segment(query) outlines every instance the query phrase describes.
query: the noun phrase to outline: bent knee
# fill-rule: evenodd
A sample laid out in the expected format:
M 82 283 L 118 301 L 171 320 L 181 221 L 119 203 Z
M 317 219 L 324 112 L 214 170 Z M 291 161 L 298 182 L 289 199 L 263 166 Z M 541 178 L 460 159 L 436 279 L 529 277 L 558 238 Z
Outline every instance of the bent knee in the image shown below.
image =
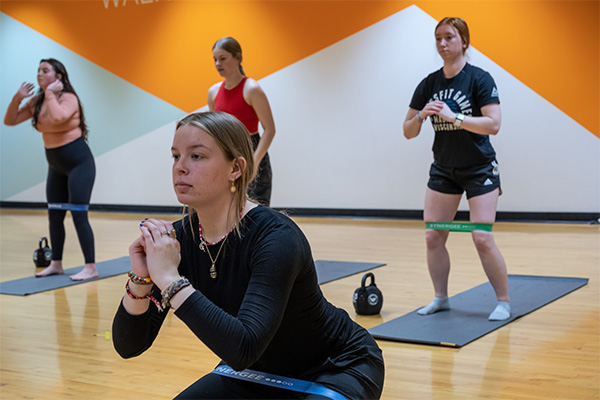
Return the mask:
M 494 237 L 492 232 L 478 231 L 472 231 L 472 235 L 473 241 L 478 252 L 483 253 L 488 252 L 495 248 L 495 244 Z
M 427 229 L 425 234 L 426 244 L 427 248 L 431 249 L 444 246 L 447 240 L 449 231 L 444 231 L 431 229 Z

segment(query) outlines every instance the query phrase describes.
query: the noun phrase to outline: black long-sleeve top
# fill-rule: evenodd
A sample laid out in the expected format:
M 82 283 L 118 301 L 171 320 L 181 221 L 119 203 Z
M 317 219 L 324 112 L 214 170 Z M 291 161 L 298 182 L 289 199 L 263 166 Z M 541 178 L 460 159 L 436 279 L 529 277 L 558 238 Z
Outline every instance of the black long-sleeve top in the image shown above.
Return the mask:
M 188 217 L 174 223 L 181 246 L 180 274 L 188 278 L 196 291 L 174 312 L 213 352 L 234 369 L 239 370 L 249 368 L 265 372 L 301 378 L 317 373 L 328 358 L 340 355 L 349 339 L 360 327 L 342 310 L 335 307 L 325 299 L 318 285 L 314 263 L 309 244 L 302 232 L 288 217 L 263 206 L 257 206 L 240 221 L 241 235 L 232 232 L 227 238 L 216 264 L 218 274 L 216 280 L 210 277 L 209 269 L 212 264 L 207 253 L 199 249 L 198 221 L 194 217 L 190 228 Z M 147 313 L 137 316 L 129 315 L 121 303 L 113 321 L 113 337 L 115 349 L 124 358 L 137 356 L 149 348 L 156 337 L 168 311 L 160 313 L 151 302 Z M 214 259 L 222 242 L 209 247 Z M 154 294 L 160 301 L 160 292 L 156 289 Z

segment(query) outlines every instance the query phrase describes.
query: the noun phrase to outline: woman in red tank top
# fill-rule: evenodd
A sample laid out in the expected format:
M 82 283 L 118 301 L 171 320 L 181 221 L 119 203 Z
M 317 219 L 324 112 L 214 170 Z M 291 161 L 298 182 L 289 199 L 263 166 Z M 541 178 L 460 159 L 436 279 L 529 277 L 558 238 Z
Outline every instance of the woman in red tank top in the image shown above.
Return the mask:
M 224 37 L 215 43 L 212 50 L 216 69 L 225 80 L 213 85 L 208 92 L 208 105 L 210 111 L 223 111 L 235 116 L 246 126 L 254 144 L 254 161 L 257 166 L 256 177 L 249 190 L 248 195 L 262 204 L 269 206 L 270 202 L 272 182 L 272 175 L 268 151 L 275 134 L 275 124 L 269 103 L 266 95 L 258 82 L 246 76 L 242 65 L 242 52 L 241 47 L 235 39 L 230 37 Z M 262 135 L 258 135 L 258 125 L 259 121 L 264 130 Z

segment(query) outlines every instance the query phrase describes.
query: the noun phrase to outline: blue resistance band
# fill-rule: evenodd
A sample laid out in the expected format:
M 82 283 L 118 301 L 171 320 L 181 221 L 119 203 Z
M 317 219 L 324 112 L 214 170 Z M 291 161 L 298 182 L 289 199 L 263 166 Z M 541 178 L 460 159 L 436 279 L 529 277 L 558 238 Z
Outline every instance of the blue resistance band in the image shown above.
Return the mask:
M 89 207 L 89 205 L 85 204 L 81 204 L 59 203 L 48 203 L 48 209 L 57 210 L 83 211 L 88 211 Z
M 327 397 L 333 400 L 348 400 L 345 396 L 335 391 L 316 383 L 312 382 L 260 372 L 247 369 L 241 371 L 237 371 L 226 365 L 222 365 L 213 370 L 212 373 L 227 377 L 265 385 L 294 391 L 299 392 L 319 395 Z

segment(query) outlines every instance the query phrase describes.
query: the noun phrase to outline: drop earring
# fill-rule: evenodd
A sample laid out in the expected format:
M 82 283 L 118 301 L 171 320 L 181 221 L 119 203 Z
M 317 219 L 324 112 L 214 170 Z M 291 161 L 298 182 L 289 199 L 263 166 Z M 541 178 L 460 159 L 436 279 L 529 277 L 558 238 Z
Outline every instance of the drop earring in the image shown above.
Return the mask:
M 235 193 L 237 190 L 236 186 L 235 188 L 235 183 L 233 180 L 231 183 L 230 191 L 231 193 Z

